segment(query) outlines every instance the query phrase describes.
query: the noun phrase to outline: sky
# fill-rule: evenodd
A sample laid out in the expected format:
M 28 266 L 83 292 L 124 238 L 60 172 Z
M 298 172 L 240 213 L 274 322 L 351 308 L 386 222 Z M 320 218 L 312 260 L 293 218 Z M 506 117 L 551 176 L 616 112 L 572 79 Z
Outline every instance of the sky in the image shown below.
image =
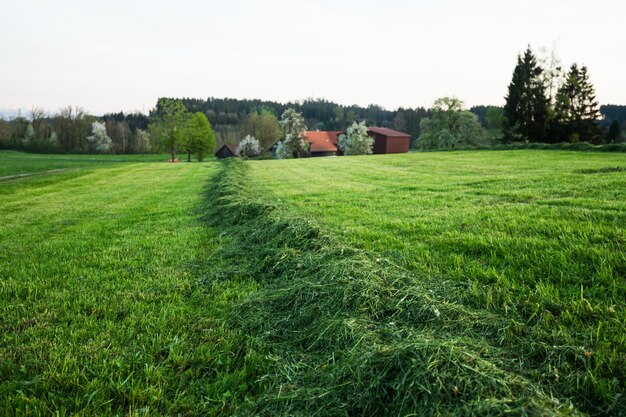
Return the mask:
M 51 114 L 68 105 L 77 105 L 96 115 L 116 111 L 150 111 L 158 97 L 211 97 L 256 98 L 284 102 L 319 97 L 345 105 L 379 104 L 390 111 L 399 107 L 429 107 L 436 98 L 454 94 L 469 105 L 502 105 L 518 54 L 529 45 L 536 51 L 553 48 L 565 67 L 575 62 L 587 66 L 601 104 L 626 104 L 625 1 L 529 0 L 523 2 L 506 0 L 446 0 L 434 1 L 376 0 L 263 1 L 241 0 L 200 1 L 118 0 L 97 1 L 45 0 L 0 0 L 0 109 L 40 107 Z

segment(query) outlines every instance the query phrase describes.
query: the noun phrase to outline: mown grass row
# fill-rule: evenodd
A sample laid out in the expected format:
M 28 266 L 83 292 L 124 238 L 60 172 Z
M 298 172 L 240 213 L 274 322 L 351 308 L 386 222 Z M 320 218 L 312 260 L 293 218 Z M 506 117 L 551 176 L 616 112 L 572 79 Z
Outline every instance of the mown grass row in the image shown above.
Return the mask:
M 211 224 L 222 231 L 221 249 L 217 253 L 215 275 L 207 278 L 207 284 L 238 279 L 255 279 L 259 288 L 234 306 L 228 323 L 255 338 L 270 349 L 271 372 L 261 378 L 262 394 L 250 405 L 249 414 L 264 415 L 577 415 L 581 413 L 559 381 L 528 377 L 527 367 L 546 376 L 554 363 L 540 351 L 522 346 L 517 350 L 518 341 L 528 335 L 529 327 L 524 323 L 447 300 L 446 294 L 459 291 L 459 284 L 409 272 L 383 257 L 347 246 L 318 224 L 271 202 L 271 196 L 260 197 L 251 180 L 247 164 L 231 160 L 209 194 L 214 204 L 207 217 L 220 220 Z M 577 347 L 564 347 L 559 361 L 567 361 L 567 385 L 577 378 L 580 384 L 590 384 L 583 377 L 589 364 Z M 596 409 L 613 415 L 622 404 L 614 401 L 599 405 Z M 590 394 L 589 401 L 603 400 Z
M 517 333 L 491 341 L 519 359 L 518 373 L 542 386 L 548 387 L 560 398 L 570 398 L 578 408 L 593 415 L 621 415 L 625 414 L 626 347 L 626 193 L 625 156 L 620 154 L 525 151 L 497 152 L 456 152 L 271 162 L 250 164 L 250 176 L 255 187 L 287 209 L 320 222 L 349 246 L 371 251 L 381 258 L 391 259 L 402 268 L 422 280 L 436 280 L 429 288 L 447 301 L 508 320 Z

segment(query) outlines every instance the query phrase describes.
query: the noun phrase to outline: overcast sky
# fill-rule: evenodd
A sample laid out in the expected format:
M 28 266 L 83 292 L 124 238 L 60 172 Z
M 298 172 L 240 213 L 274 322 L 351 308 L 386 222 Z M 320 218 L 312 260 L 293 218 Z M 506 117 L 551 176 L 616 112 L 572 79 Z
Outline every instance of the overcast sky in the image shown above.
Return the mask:
M 115 0 L 97 1 L 45 0 L 0 0 L 0 108 L 29 108 L 36 105 L 51 113 L 66 105 L 78 105 L 95 114 L 121 110 L 149 111 L 160 96 L 258 98 L 279 101 L 323 98 L 343 104 L 379 104 L 386 108 L 428 106 L 439 96 L 456 95 L 468 103 L 502 105 L 518 54 L 529 44 L 535 49 L 555 46 L 561 61 L 568 66 L 574 62 L 587 65 L 601 103 L 626 104 L 626 32 L 624 28 L 626 4 L 623 0 L 528 0 L 523 2 L 502 0 L 449 0 L 431 1 L 379 0 L 263 1 L 241 0 L 201 1 Z

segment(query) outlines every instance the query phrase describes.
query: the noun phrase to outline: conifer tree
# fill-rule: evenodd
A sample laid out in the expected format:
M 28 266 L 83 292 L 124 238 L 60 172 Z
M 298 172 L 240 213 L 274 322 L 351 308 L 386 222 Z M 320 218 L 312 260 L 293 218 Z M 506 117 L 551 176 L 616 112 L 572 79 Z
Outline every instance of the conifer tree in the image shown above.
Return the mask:
M 614 143 L 618 142 L 621 136 L 621 129 L 619 124 L 617 120 L 613 120 L 612 124 L 611 124 L 607 134 L 607 142 L 610 143 Z
M 556 113 L 556 119 L 555 123 L 557 135 L 560 140 L 598 142 L 601 136 L 601 132 L 598 123 L 600 116 L 598 104 L 595 94 L 595 89 L 589 78 L 587 67 L 579 68 L 577 64 L 572 64 L 563 84 L 557 94 L 555 107 Z
M 523 56 L 518 54 L 518 61 L 513 73 L 512 79 L 508 89 L 504 111 L 507 121 L 506 135 L 509 139 L 520 137 L 532 141 L 545 141 L 547 137 L 548 109 L 549 99 L 546 95 L 546 88 L 542 78 L 543 71 L 529 45 Z

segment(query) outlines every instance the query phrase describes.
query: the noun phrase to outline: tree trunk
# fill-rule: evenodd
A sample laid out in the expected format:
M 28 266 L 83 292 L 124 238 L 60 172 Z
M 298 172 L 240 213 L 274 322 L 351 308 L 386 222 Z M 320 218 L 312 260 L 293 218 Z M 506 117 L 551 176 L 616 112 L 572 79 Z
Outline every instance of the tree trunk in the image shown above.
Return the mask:
M 170 149 L 171 157 L 171 162 L 174 162 L 175 156 L 175 149 L 173 144 Z
M 187 162 L 191 162 L 191 153 L 192 152 L 188 151 L 188 157 Z

